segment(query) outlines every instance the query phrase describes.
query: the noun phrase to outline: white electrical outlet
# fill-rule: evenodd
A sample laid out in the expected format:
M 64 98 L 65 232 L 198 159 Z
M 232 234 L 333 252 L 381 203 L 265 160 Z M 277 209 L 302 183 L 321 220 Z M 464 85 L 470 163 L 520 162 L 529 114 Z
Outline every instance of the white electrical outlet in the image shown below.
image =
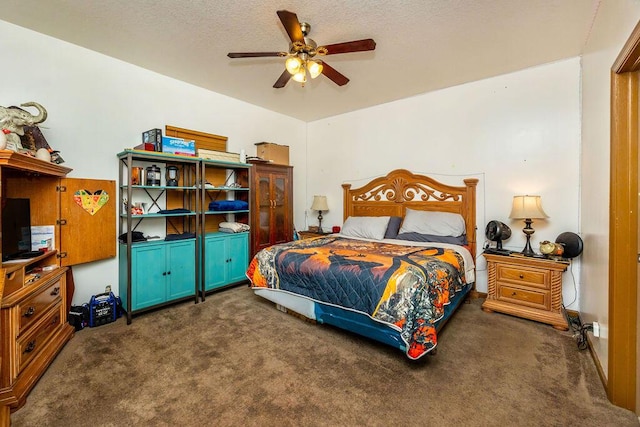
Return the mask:
M 599 337 L 600 335 L 600 326 L 598 322 L 593 322 L 593 333 L 594 337 Z

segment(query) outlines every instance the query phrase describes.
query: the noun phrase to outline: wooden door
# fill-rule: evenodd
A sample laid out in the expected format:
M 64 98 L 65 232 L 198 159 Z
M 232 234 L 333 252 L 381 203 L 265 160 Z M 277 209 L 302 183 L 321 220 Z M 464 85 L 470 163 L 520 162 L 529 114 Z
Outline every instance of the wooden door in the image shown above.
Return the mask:
M 103 180 L 72 178 L 63 178 L 60 183 L 60 217 L 61 224 L 58 228 L 60 237 L 59 246 L 61 253 L 61 266 L 69 266 L 109 258 L 116 257 L 116 207 L 118 202 L 115 189 L 115 180 Z
M 638 223 L 638 159 L 640 127 L 639 115 L 640 81 L 640 23 L 638 23 L 612 66 L 611 81 L 611 115 L 610 198 L 609 257 L 609 331 L 607 380 L 607 396 L 612 403 L 638 413 L 636 389 L 638 358 L 637 350 L 638 326 L 638 297 Z

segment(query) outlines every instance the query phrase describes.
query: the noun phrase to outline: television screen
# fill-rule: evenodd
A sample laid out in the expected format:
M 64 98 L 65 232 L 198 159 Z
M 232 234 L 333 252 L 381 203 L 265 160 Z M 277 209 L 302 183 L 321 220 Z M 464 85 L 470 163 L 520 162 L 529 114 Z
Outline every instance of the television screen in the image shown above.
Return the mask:
M 2 260 L 5 261 L 16 258 L 19 258 L 21 254 L 31 252 L 31 246 L 30 207 L 30 200 L 21 198 L 7 198 L 2 200 L 2 210 L 1 214 L 2 220 Z

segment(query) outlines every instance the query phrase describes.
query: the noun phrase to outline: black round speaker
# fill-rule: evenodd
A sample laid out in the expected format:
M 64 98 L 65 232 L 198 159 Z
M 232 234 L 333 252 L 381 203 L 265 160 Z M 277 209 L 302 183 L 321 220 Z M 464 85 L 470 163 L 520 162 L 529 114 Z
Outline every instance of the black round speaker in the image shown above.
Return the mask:
M 561 244 L 564 248 L 563 257 L 566 258 L 572 258 L 576 257 L 582 253 L 583 249 L 583 242 L 581 238 L 577 234 L 570 232 L 564 232 L 557 236 L 555 243 Z

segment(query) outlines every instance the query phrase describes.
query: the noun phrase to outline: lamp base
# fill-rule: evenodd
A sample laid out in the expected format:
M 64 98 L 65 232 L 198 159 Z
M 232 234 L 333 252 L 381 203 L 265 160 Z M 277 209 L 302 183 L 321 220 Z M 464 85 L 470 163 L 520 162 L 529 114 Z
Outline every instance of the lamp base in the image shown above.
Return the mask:
M 526 225 L 523 231 L 525 233 L 526 237 L 526 244 L 522 252 L 521 253 L 525 256 L 534 256 L 536 255 L 531 246 L 530 239 L 532 234 L 534 234 L 535 230 L 531 227 L 532 221 L 531 219 L 525 219 L 525 223 Z
M 323 230 L 321 225 L 323 217 L 322 216 L 322 211 L 319 211 L 318 220 L 319 225 L 318 226 L 318 233 L 323 234 Z

